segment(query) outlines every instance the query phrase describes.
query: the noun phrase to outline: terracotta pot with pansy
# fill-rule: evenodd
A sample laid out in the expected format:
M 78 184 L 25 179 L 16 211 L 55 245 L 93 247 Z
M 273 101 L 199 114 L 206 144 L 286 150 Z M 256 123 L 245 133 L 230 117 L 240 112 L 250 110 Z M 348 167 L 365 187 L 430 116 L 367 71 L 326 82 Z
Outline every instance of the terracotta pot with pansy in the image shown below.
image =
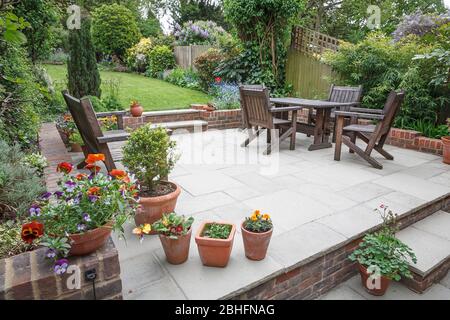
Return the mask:
M 262 260 L 265 258 L 270 242 L 273 230 L 273 225 L 269 215 L 267 214 L 261 214 L 259 210 L 255 210 L 253 214 L 245 219 L 241 226 L 242 235 L 244 244 L 245 254 L 248 259 L 253 260 Z
M 123 229 L 122 225 L 129 218 L 133 216 L 137 205 L 135 181 L 123 170 L 114 170 L 106 174 L 100 172 L 99 162 L 105 160 L 105 156 L 101 154 L 89 154 L 85 160 L 88 173 L 83 172 L 72 176 L 73 165 L 67 162 L 60 163 L 57 167 L 57 171 L 63 173 L 56 192 L 46 192 L 33 204 L 29 211 L 30 215 L 28 222 L 23 225 L 22 232 L 22 239 L 30 244 L 40 237 L 39 244 L 48 247 L 46 256 L 55 262 L 54 269 L 57 274 L 64 273 L 68 265 L 66 257 L 90 254 L 103 246 L 109 238 L 112 230 L 116 230 L 120 233 Z

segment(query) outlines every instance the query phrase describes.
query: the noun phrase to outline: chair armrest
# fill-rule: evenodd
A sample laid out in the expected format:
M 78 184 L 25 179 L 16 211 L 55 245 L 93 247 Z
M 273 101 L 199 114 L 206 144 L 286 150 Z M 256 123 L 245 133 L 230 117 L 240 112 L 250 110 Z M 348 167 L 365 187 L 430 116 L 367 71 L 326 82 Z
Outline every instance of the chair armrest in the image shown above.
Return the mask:
M 367 113 L 382 114 L 383 112 L 383 110 L 381 109 L 373 109 L 363 108 L 351 107 L 349 111 L 354 112 Z
M 269 112 L 275 113 L 278 112 L 284 112 L 289 111 L 300 110 L 304 108 L 300 106 L 290 106 L 288 107 L 277 107 L 269 109 Z
M 123 110 L 121 111 L 116 111 L 100 112 L 96 113 L 96 117 L 98 118 L 105 117 L 116 116 L 117 118 L 118 129 L 121 130 L 123 130 L 124 129 L 123 118 L 127 113 L 128 111 Z
M 107 134 L 101 137 L 97 137 L 97 140 L 100 144 L 105 143 L 122 141 L 126 141 L 130 135 L 130 133 L 126 132 L 119 132 L 117 133 L 113 133 Z
M 381 114 L 376 114 L 362 113 L 346 111 L 335 111 L 336 118 L 337 117 L 350 117 L 375 120 L 380 120 L 384 119 L 385 116 Z

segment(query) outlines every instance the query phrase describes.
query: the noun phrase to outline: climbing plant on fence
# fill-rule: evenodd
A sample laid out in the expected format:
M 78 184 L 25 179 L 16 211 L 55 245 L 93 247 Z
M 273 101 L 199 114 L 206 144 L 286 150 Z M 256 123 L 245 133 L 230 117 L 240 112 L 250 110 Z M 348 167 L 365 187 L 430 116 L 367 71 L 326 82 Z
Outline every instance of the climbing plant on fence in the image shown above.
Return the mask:
M 226 19 L 233 25 L 236 30 L 237 34 L 243 45 L 244 49 L 239 60 L 241 64 L 246 68 L 246 82 L 258 83 L 262 83 L 274 89 L 284 88 L 285 84 L 285 67 L 287 52 L 287 45 L 293 20 L 295 19 L 300 11 L 304 6 L 305 0 L 224 0 L 224 11 Z

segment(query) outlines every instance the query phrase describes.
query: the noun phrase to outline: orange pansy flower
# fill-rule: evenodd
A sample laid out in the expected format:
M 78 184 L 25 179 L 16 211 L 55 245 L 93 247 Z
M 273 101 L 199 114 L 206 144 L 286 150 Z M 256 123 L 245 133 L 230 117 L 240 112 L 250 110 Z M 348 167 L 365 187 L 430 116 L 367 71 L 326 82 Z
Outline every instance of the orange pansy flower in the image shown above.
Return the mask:
M 92 172 L 98 173 L 101 169 L 100 167 L 93 164 L 89 164 L 85 166 L 85 170 L 86 169 Z
M 100 153 L 101 154 L 88 154 L 87 158 L 86 158 L 85 162 L 89 164 L 93 164 L 97 162 L 98 161 L 105 161 L 105 155 Z
M 92 187 L 88 189 L 88 195 L 99 195 L 100 191 L 100 188 L 98 187 Z
M 127 175 L 127 174 L 124 170 L 114 169 L 112 170 L 111 170 L 110 174 L 111 176 L 121 180 L 125 178 Z
M 78 180 L 82 180 L 87 177 L 87 175 L 83 173 L 80 173 L 76 175 L 76 179 Z

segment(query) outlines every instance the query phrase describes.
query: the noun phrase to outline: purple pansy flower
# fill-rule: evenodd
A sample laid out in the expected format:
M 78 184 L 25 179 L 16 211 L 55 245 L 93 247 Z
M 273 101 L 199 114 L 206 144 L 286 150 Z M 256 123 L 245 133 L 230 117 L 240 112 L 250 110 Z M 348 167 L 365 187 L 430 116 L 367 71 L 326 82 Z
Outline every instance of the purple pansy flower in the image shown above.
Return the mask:
M 59 275 L 63 274 L 67 271 L 68 265 L 68 260 L 66 259 L 61 259 L 57 260 L 54 266 L 54 272 Z
M 30 208 L 29 210 L 30 216 L 39 216 L 41 211 L 41 209 L 38 204 L 33 204 Z
M 88 213 L 84 213 L 82 217 L 82 219 L 86 222 L 91 222 L 91 219 Z
M 65 183 L 66 189 L 68 192 L 72 192 L 75 188 L 76 184 L 75 182 L 68 180 L 70 181 L 68 181 Z
M 97 201 L 98 200 L 98 196 L 94 195 L 88 195 L 89 200 L 93 203 Z
M 54 192 L 54 194 L 58 199 L 62 197 L 63 196 L 63 192 L 61 191 L 58 191 Z
M 51 259 L 56 257 L 56 251 L 54 249 L 50 248 L 49 248 L 46 253 L 47 254 L 45 254 L 47 258 L 51 258 Z
M 43 193 L 40 197 L 40 199 L 45 200 L 49 199 L 52 194 L 51 192 L 47 192 Z
M 77 226 L 77 230 L 79 231 L 83 231 L 86 230 L 86 225 L 82 224 L 78 224 Z

